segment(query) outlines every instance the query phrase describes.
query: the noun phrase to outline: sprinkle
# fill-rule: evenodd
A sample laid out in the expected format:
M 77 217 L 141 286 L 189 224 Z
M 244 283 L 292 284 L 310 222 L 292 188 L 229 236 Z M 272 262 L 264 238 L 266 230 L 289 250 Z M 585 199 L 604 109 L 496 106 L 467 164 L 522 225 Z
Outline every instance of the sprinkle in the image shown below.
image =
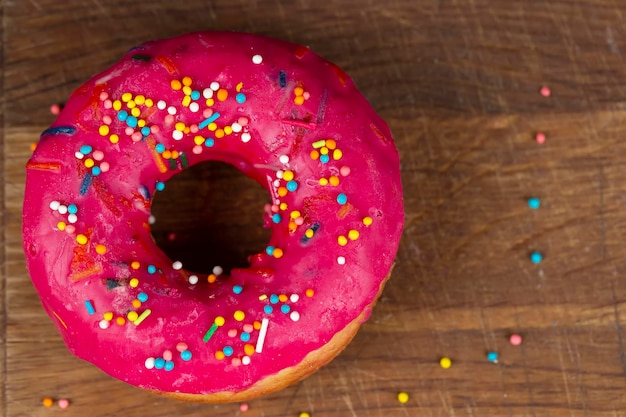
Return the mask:
M 257 54 L 252 57 L 252 62 L 257 65 L 262 63 L 263 59 L 263 57 L 261 55 Z
M 59 115 L 61 111 L 61 105 L 55 103 L 51 105 L 50 110 L 51 114 L 55 115 Z
M 111 312 L 106 312 L 103 314 L 103 318 L 107 321 L 111 321 L 113 318 L 113 313 Z
M 47 397 L 42 400 L 42 402 L 43 406 L 48 408 L 52 406 L 53 404 L 53 399 L 48 397 Z
M 208 342 L 218 328 L 218 324 L 217 323 L 213 323 L 209 329 L 205 334 L 203 337 L 203 342 Z
M 76 238 L 77 243 L 81 244 L 82 245 L 86 244 L 88 240 L 86 236 L 82 234 L 78 234 Z
M 367 216 L 365 217 L 364 217 L 362 221 L 365 226 L 370 226 L 372 224 L 373 220 L 371 217 Z
M 171 361 L 173 357 L 172 352 L 169 350 L 165 350 L 163 353 L 162 357 L 167 361 Z
M 451 359 L 447 357 L 442 357 L 439 362 L 440 366 L 445 369 L 447 369 L 451 367 L 452 363 Z
M 279 84 L 281 88 L 284 88 L 286 86 L 287 80 L 286 74 L 285 71 L 281 70 L 280 72 L 279 70 Z
M 164 367 L 165 371 L 170 371 L 174 369 L 174 363 L 171 361 L 166 361 Z
M 342 235 L 340 236 L 339 236 L 337 240 L 339 245 L 341 246 L 345 246 L 346 245 L 348 241 L 346 237 Z
M 90 300 L 85 300 L 85 306 L 89 315 L 91 315 L 95 314 L 95 310 Z
M 220 266 L 215 266 L 212 271 L 212 273 L 218 276 L 220 276 L 223 272 L 223 268 Z
M 305 291 L 305 295 L 310 298 L 314 296 L 314 290 L 309 288 Z
M 242 403 L 240 406 L 240 411 L 242 412 L 244 412 L 248 411 L 249 407 L 249 405 L 245 403 Z
M 145 309 L 133 322 L 135 326 L 137 326 L 143 322 L 151 313 L 151 310 L 149 309 Z
M 188 349 L 188 345 L 184 342 L 179 342 L 178 344 L 177 342 L 176 349 L 177 351 L 182 353 L 184 351 Z
M 148 299 L 148 295 L 144 292 L 142 292 L 137 295 L 137 299 L 142 303 L 147 301 Z
M 244 93 L 238 93 L 235 98 L 237 102 L 241 104 L 245 103 L 246 99 L 246 97 Z M 218 98 L 219 100 L 219 97 Z
M 246 132 L 242 134 L 241 137 L 242 142 L 246 143 L 250 141 L 251 139 L 251 135 L 248 133 Z
M 532 252 L 530 256 L 531 263 L 538 264 L 543 261 L 543 255 L 539 252 Z
M 312 146 L 314 149 L 318 149 L 324 147 L 326 142 L 326 140 L 322 139 L 323 140 L 319 140 L 313 143 Z
M 548 97 L 551 95 L 551 91 L 549 87 L 544 85 L 540 89 L 540 94 L 544 97 Z
M 405 392 L 400 392 L 397 394 L 397 398 L 400 403 L 407 403 L 409 400 L 409 394 Z
M 245 318 L 245 314 L 243 311 L 239 310 L 237 310 L 234 314 L 235 321 L 236 320 L 242 322 Z
M 87 192 L 92 182 L 93 177 L 91 173 L 87 172 L 81 184 L 80 189 L 79 191 L 81 195 L 85 195 Z
M 514 346 L 518 346 L 521 345 L 522 341 L 522 337 L 518 334 L 512 334 L 509 339 L 510 344 Z
M 156 358 L 154 364 L 156 369 L 163 369 L 165 365 L 165 360 L 162 358 Z
M 267 318 L 263 318 L 261 323 L 261 327 L 259 335 L 257 340 L 256 347 L 255 349 L 256 353 L 262 353 L 263 347 L 265 340 L 267 332 L 269 320 Z
M 353 229 L 354 230 L 350 230 L 348 234 L 348 238 L 353 241 L 358 239 L 359 237 L 360 236 L 358 231 Z
M 243 291 L 243 287 L 239 285 L 237 285 L 233 287 L 233 293 L 238 294 L 239 294 Z
M 346 204 L 347 200 L 347 198 L 346 194 L 342 193 L 340 193 L 337 197 L 337 202 L 341 205 L 342 205 Z
M 199 279 L 200 278 L 196 275 L 190 275 L 188 279 L 188 282 L 192 285 L 194 285 L 198 283 Z
M 132 278 L 129 282 L 129 286 L 132 288 L 136 288 L 139 284 L 139 280 L 136 278 Z
M 97 244 L 95 248 L 96 252 L 97 253 L 101 255 L 105 254 L 107 250 L 106 246 L 102 244 Z
M 338 257 L 337 258 L 337 262 L 339 265 L 343 265 L 347 262 L 346 261 L 345 257 L 341 256 L 340 256 Z
M 52 201 L 49 206 L 51 210 L 56 211 L 60 206 L 60 202 L 56 201 Z
M 188 350 L 183 350 L 180 355 L 182 360 L 187 361 L 189 361 L 192 357 L 192 353 Z
M 499 353 L 491 351 L 493 352 L 488 352 L 486 356 L 487 356 L 487 360 L 491 362 L 496 363 L 498 362 L 498 354 Z
M 535 139 L 538 144 L 542 144 L 546 141 L 546 137 L 545 133 L 541 132 L 537 132 L 539 133 L 536 133 Z
M 125 324 L 126 322 L 126 320 L 122 317 L 117 317 L 116 320 L 116 324 L 120 325 L 121 326 Z
M 68 408 L 70 404 L 68 400 L 66 399 L 59 399 L 57 405 L 58 403 L 59 408 L 64 409 Z
M 101 320 L 99 323 L 99 327 L 104 330 L 110 327 L 110 321 L 105 320 Z
M 289 313 L 291 311 L 291 307 L 287 304 L 282 304 L 280 308 L 281 312 L 285 314 Z
M 76 128 L 72 126 L 58 126 L 60 127 L 55 127 L 47 129 L 41 134 L 41 138 L 42 137 L 46 135 L 58 135 L 62 134 L 67 135 L 72 135 L 76 133 Z
M 292 311 L 289 316 L 291 320 L 295 322 L 299 321 L 300 318 L 300 314 L 296 311 Z
M 310 417 L 310 414 L 307 412 L 301 412 L 299 415 L 299 417 Z
M 129 313 L 128 311 L 127 317 L 129 321 L 134 322 L 138 317 L 138 313 L 135 311 L 130 311 Z
M 532 197 L 528 199 L 528 206 L 532 209 L 537 209 L 540 207 L 541 203 L 539 198 L 535 197 Z
M 290 181 L 289 180 L 286 186 L 286 187 L 288 191 L 293 192 L 297 190 L 298 186 L 297 182 L 293 180 Z
M 214 113 L 209 117 L 197 125 L 200 130 L 206 127 L 211 123 L 218 119 L 220 117 L 220 113 L 216 113 L 218 112 Z
M 328 158 L 330 157 L 326 154 L 319 156 L 320 162 L 321 162 L 325 164 L 328 163 L 330 158 Z
M 154 357 L 150 357 L 146 359 L 144 364 L 147 370 L 148 369 L 153 369 L 155 366 L 155 359 Z

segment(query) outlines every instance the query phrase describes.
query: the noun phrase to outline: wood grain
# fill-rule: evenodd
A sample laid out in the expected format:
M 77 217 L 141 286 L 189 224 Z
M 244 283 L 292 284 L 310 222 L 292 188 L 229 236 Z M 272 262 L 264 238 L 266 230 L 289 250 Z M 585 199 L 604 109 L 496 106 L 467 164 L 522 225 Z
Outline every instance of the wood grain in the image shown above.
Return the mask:
M 296 416 L 306 410 L 315 417 L 376 416 L 617 416 L 626 410 L 626 243 L 626 122 L 626 28 L 626 0 L 541 1 L 469 0 L 314 1 L 101 1 L 6 0 L 2 5 L 0 73 L 2 109 L 0 113 L 2 196 L 0 331 L 1 410 L 5 416 L 116 416 L 120 415 L 181 416 L 229 416 L 241 414 L 237 404 L 215 406 L 181 403 L 141 392 L 70 356 L 45 315 L 26 273 L 21 244 L 21 205 L 29 146 L 52 120 L 49 104 L 62 101 L 83 81 L 117 60 L 127 49 L 143 41 L 196 30 L 215 29 L 250 31 L 304 44 L 345 68 L 393 130 L 400 153 L 406 208 L 406 225 L 394 274 L 369 322 L 338 358 L 309 379 L 279 393 L 251 402 L 247 416 Z M 258 223 L 264 195 L 260 188 L 225 165 L 209 164 L 179 176 L 168 187 L 171 196 L 156 205 L 155 237 L 173 254 L 191 253 L 189 263 L 209 255 L 235 266 L 267 240 Z M 46 396 L 70 398 L 72 405 L 68 410 L 44 409 L 40 400 Z M 511 331 L 523 334 L 524 344 L 513 348 L 507 339 Z M 527 259 L 532 250 L 541 250 L 546 260 L 536 266 Z M 533 211 L 525 204 L 529 196 L 541 197 L 542 207 Z M 445 371 L 437 364 L 443 354 L 453 359 L 453 367 Z M 484 355 L 493 349 L 501 354 L 499 364 L 488 363 Z M 532 139 L 538 130 L 547 133 L 547 142 L 540 146 Z M 395 395 L 402 390 L 412 395 L 409 403 L 399 404 Z M 549 84 L 554 95 L 542 98 L 539 87 Z M 174 243 L 166 238 L 171 231 L 177 233 Z M 199 205 L 195 192 L 208 202 Z

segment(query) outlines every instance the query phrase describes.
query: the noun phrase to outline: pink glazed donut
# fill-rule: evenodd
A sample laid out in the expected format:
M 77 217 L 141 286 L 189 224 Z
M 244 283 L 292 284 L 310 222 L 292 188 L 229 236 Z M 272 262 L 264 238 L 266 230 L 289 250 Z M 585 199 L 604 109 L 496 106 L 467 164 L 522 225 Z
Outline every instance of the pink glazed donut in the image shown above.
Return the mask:
M 388 128 L 342 70 L 304 47 L 251 34 L 206 32 L 149 42 L 131 50 L 117 63 L 76 90 L 53 125 L 44 132 L 28 164 L 23 216 L 24 248 L 31 277 L 43 305 L 72 353 L 128 384 L 181 399 L 211 402 L 241 401 L 277 391 L 315 372 L 339 353 L 368 318 L 393 265 L 403 227 L 404 217 L 398 154 Z M 186 270 L 180 262 L 169 259 L 155 243 L 150 232 L 151 200 L 171 177 L 193 165 L 210 160 L 227 161 L 270 192 L 264 223 L 272 232 L 265 251 L 249 257 L 249 266 L 224 273 L 217 268 L 206 274 Z

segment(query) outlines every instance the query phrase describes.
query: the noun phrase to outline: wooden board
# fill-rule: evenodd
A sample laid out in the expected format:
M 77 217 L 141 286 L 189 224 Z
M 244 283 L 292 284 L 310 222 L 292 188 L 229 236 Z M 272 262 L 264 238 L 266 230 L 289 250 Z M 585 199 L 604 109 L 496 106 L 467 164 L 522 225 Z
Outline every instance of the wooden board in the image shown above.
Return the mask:
M 574 2 L 482 0 L 300 1 L 221 1 L 25 0 L 2 2 L 1 101 L 2 235 L 0 302 L 0 370 L 3 382 L 0 409 L 5 416 L 118 416 L 122 415 L 179 416 L 295 416 L 305 410 L 315 417 L 376 416 L 616 416 L 626 410 L 626 278 L 626 61 L 625 0 L 583 0 Z M 258 33 L 304 44 L 345 68 L 393 130 L 401 156 L 406 208 L 406 226 L 394 273 L 376 310 L 351 345 L 332 363 L 308 379 L 281 392 L 249 403 L 250 410 L 241 414 L 238 404 L 212 405 L 181 403 L 147 394 L 115 380 L 69 354 L 40 305 L 28 277 L 21 248 L 21 205 L 24 183 L 24 164 L 40 133 L 53 119 L 48 106 L 64 100 L 80 83 L 117 60 L 127 49 L 145 40 L 202 29 L 226 29 Z M 175 179 L 172 187 L 186 203 L 177 207 L 161 206 L 154 235 L 172 250 L 203 240 L 209 251 L 235 265 L 268 239 L 257 225 L 264 192 L 229 167 L 211 163 L 192 175 Z M 221 202 L 198 206 L 189 196 L 198 189 L 193 177 L 211 185 L 202 191 L 209 199 L 235 191 Z M 42 397 L 70 398 L 68 410 L 43 408 Z M 512 331 L 522 334 L 525 342 L 517 348 L 507 342 Z M 540 250 L 546 258 L 537 266 L 528 260 L 530 251 Z M 528 209 L 526 198 L 540 196 L 543 205 L 537 210 Z M 444 355 L 452 358 L 454 366 L 444 371 L 437 362 Z M 400 390 L 410 393 L 410 402 L 401 405 L 395 397 Z M 208 222 L 199 237 L 190 218 Z M 500 352 L 498 365 L 485 360 L 488 350 Z M 548 140 L 541 146 L 533 140 L 536 132 L 545 131 Z M 551 98 L 538 94 L 542 84 L 552 88 Z M 169 232 L 176 232 L 174 244 L 167 239 Z M 218 229 L 215 219 L 230 226 Z

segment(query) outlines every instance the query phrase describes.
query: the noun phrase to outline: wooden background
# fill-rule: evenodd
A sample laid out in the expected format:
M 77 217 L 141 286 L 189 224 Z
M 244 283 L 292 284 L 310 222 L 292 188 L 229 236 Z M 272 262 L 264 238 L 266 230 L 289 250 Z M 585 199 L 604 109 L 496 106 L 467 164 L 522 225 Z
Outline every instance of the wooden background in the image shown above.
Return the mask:
M 0 305 L 1 412 L 9 417 L 34 416 L 296 416 L 306 410 L 314 417 L 499 416 L 626 416 L 626 54 L 626 0 L 535 1 L 531 0 L 301 0 L 297 1 L 119 0 L 4 0 L 1 5 L 1 163 L 3 200 Z M 249 402 L 250 410 L 241 414 L 238 404 L 212 405 L 181 403 L 147 394 L 115 380 L 69 355 L 42 309 L 26 272 L 21 246 L 21 206 L 28 149 L 54 117 L 47 110 L 93 74 L 115 62 L 127 49 L 145 40 L 205 29 L 230 29 L 264 34 L 303 44 L 345 68 L 393 130 L 401 156 L 406 208 L 406 226 L 393 276 L 371 318 L 352 343 L 335 361 L 307 380 L 272 396 Z M 154 234 L 171 254 L 203 241 L 203 252 L 190 255 L 185 264 L 215 255 L 227 266 L 242 264 L 246 254 L 262 248 L 268 235 L 259 226 L 265 192 L 228 166 L 212 164 L 177 177 L 168 188 L 171 198 L 156 202 L 157 221 Z M 70 409 L 43 408 L 42 397 L 70 398 Z M 206 204 L 195 204 L 188 190 L 200 183 Z M 537 266 L 527 259 L 531 250 L 542 250 L 546 259 Z M 524 344 L 514 348 L 507 341 L 511 331 L 523 334 Z M 525 202 L 529 196 L 541 197 L 542 207 L 532 211 Z M 484 356 L 490 349 L 500 352 L 500 363 L 490 364 Z M 445 371 L 437 363 L 443 354 L 451 357 L 454 365 Z M 398 390 L 410 393 L 410 402 L 401 405 L 396 398 Z M 533 140 L 537 130 L 548 134 L 543 146 Z M 538 89 L 545 84 L 552 89 L 552 97 L 541 97 Z M 170 232 L 177 233 L 173 243 L 166 238 Z

